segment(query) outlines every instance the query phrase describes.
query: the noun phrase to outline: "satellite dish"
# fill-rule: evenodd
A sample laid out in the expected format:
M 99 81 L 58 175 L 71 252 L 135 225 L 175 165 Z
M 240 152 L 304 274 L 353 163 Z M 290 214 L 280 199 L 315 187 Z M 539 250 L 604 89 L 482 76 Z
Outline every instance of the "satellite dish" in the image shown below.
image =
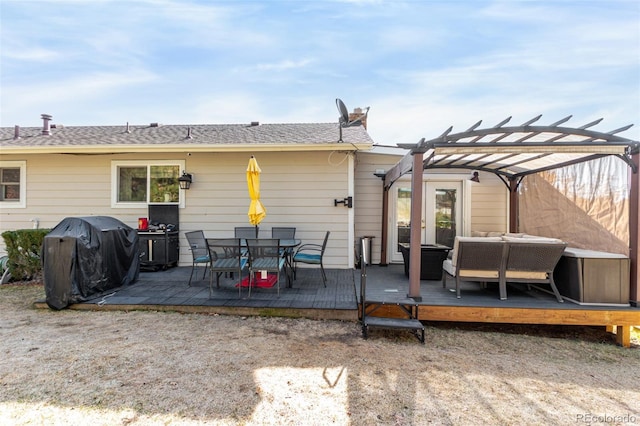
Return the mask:
M 337 98 L 336 101 L 336 105 L 340 114 L 339 121 L 342 126 L 347 126 L 349 122 L 349 115 L 348 110 L 346 106 L 341 99 Z
M 339 127 L 340 133 L 338 142 L 343 142 L 342 135 L 342 128 L 354 126 L 362 124 L 363 119 L 366 119 L 369 109 L 367 106 L 365 113 L 361 115 L 355 119 L 351 121 L 349 119 L 349 113 L 347 108 L 340 98 L 336 98 L 336 105 L 340 114 L 339 121 Z

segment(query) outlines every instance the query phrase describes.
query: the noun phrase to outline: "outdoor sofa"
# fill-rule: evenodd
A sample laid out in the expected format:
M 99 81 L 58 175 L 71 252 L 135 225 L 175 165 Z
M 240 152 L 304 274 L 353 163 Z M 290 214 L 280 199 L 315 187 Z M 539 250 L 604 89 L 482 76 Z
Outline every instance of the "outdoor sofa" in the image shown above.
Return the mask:
M 443 262 L 443 269 L 442 286 L 446 287 L 448 277 L 454 278 L 456 285 L 456 296 L 460 299 L 460 282 L 465 281 L 476 281 L 482 283 L 497 282 L 499 286 L 499 292 L 501 301 L 507 299 L 507 283 L 524 283 L 528 285 L 549 285 L 559 303 L 564 301 L 554 282 L 553 271 L 568 244 L 558 239 L 534 236 L 523 234 L 505 234 L 497 236 L 488 236 L 456 237 L 451 256 Z

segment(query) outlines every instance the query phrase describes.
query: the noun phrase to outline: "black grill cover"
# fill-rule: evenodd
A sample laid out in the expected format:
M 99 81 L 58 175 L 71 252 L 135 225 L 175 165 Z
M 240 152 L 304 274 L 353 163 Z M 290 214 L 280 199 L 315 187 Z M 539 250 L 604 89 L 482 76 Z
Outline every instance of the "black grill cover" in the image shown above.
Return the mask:
M 46 302 L 52 309 L 63 309 L 71 303 L 81 302 L 108 290 L 133 283 L 138 279 L 140 265 L 138 239 L 138 232 L 115 218 L 104 216 L 64 218 L 44 239 L 42 251 L 43 274 L 46 296 Z

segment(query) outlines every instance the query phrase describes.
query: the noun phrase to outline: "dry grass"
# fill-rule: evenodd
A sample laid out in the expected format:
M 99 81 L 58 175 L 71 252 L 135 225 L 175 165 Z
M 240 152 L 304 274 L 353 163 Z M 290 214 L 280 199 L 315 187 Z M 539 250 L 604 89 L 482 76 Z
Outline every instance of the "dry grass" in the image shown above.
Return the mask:
M 631 349 L 616 347 L 607 333 L 594 328 L 457 326 L 446 324 L 427 327 L 427 345 L 420 345 L 413 335 L 372 330 L 369 340 L 362 340 L 358 323 L 274 318 L 252 318 L 152 312 L 104 312 L 35 310 L 31 302 L 43 297 L 42 285 L 7 285 L 0 287 L 0 422 L 18 424 L 164 425 L 231 424 L 353 424 L 357 425 L 482 424 L 563 424 L 608 419 L 615 423 L 640 423 L 638 372 L 640 368 L 640 341 L 635 333 Z

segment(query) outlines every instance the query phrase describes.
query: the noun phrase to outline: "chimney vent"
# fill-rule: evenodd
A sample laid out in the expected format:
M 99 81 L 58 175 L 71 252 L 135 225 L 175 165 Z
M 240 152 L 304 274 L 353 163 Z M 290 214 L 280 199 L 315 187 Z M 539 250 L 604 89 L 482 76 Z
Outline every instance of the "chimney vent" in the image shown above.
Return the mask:
M 192 139 L 191 127 L 188 127 L 187 130 L 187 134 L 186 139 Z
M 367 117 L 369 108 L 367 106 L 366 111 L 363 112 L 363 109 L 359 107 L 355 107 L 357 108 L 354 108 L 354 112 L 349 114 L 348 118 L 350 122 L 353 122 L 357 120 L 360 120 L 361 125 L 366 129 L 367 129 Z
M 50 124 L 49 122 L 52 118 L 52 116 L 47 114 L 41 114 L 41 119 L 43 120 L 43 124 L 42 135 L 50 135 L 51 133 Z
M 20 138 L 20 127 L 19 125 L 15 125 L 14 130 L 14 140 L 16 140 Z

